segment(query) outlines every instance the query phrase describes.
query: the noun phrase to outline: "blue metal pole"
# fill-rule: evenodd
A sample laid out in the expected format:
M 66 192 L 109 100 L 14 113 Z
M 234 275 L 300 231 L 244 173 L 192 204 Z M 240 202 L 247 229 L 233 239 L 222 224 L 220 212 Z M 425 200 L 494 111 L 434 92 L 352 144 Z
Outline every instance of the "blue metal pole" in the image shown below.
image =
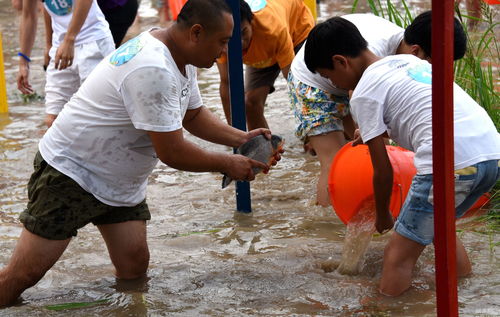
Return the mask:
M 242 48 L 241 43 L 240 0 L 226 0 L 233 12 L 234 25 L 233 34 L 229 42 L 228 49 L 228 61 L 230 94 L 231 114 L 231 119 L 233 127 L 246 131 L 246 119 L 244 93 L 243 78 Z M 249 182 L 236 182 L 236 194 L 237 210 L 241 212 L 250 213 L 251 209 L 250 187 Z

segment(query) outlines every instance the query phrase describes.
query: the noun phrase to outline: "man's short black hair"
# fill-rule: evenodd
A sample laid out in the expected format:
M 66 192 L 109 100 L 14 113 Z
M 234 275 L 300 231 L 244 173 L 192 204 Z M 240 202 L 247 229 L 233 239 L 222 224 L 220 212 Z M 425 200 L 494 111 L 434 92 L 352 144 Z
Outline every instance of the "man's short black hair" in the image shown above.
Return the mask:
M 432 11 L 426 11 L 416 17 L 410 25 L 406 29 L 404 33 L 404 39 L 407 44 L 412 45 L 419 45 L 423 50 L 427 56 L 431 57 L 431 43 L 432 34 L 431 30 L 432 20 Z M 462 25 L 456 17 L 454 19 L 454 60 L 458 60 L 464 56 L 466 51 L 467 43 L 465 32 Z
M 219 29 L 223 14 L 225 12 L 232 14 L 232 10 L 231 9 L 225 0 L 188 0 L 182 8 L 177 18 L 177 23 L 183 27 L 190 27 L 195 24 L 199 24 L 209 30 Z
M 240 19 L 243 23 L 243 21 L 248 21 L 248 23 L 251 23 L 253 18 L 253 14 L 249 5 L 245 0 L 240 0 Z
M 357 28 L 352 22 L 340 17 L 333 17 L 315 26 L 311 31 L 308 36 L 305 48 L 305 61 L 306 65 L 311 72 L 315 73 L 317 68 L 333 69 L 332 56 L 337 55 L 342 55 L 350 57 L 356 57 L 360 55 L 363 50 L 367 49 L 367 42 L 362 36 Z

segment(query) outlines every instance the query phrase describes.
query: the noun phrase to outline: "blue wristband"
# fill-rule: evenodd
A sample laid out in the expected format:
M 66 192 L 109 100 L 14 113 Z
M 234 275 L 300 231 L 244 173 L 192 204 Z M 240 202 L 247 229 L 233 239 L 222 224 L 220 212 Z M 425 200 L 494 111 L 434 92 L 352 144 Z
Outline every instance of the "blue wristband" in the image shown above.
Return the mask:
M 31 59 L 27 56 L 24 54 L 20 52 L 18 52 L 17 55 L 24 58 L 27 62 L 31 62 Z

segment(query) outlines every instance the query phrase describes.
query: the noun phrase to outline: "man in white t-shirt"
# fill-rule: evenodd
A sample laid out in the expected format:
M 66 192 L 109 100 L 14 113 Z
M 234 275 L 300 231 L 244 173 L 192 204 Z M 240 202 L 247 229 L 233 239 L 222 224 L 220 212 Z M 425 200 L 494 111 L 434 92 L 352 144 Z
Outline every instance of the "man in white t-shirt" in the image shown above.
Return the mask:
M 241 155 L 220 153 L 205 150 L 186 140 L 183 135 L 183 128 L 196 136 L 215 143 L 236 147 L 261 134 L 271 137 L 269 129 L 258 129 L 246 132 L 234 128 L 223 122 L 203 106 L 196 79 L 196 67 L 209 68 L 225 50 L 232 34 L 233 22 L 231 11 L 225 0 L 190 0 L 182 9 L 176 22 L 169 28 L 146 31 L 123 45 L 99 64 L 64 108 L 42 139 L 34 162 L 35 170 L 28 185 L 29 202 L 27 208 L 19 217 L 24 226 L 16 248 L 8 264 L 0 273 L 0 307 L 9 304 L 27 288 L 35 284 L 59 258 L 78 229 L 91 222 L 97 226 L 105 241 L 118 278 L 131 279 L 144 275 L 148 267 L 149 253 L 146 238 L 146 221 L 151 217 L 145 200 L 147 179 L 159 160 L 176 169 L 198 172 L 221 172 L 236 180 L 254 180 L 253 168 L 268 170 L 269 166 Z
M 44 1 L 44 14 L 46 18 L 46 43 L 50 59 L 46 75 L 45 97 L 46 111 L 46 123 L 49 127 L 62 109 L 94 68 L 103 58 L 114 50 L 114 44 L 109 25 L 99 7 L 96 0 L 58 0 L 56 1 Z M 29 70 L 30 56 L 34 43 L 38 12 L 38 0 L 29 0 L 23 7 L 23 13 L 20 25 L 20 37 L 19 70 L 17 80 L 18 88 L 22 93 L 31 94 L 33 90 L 29 82 Z
M 288 88 L 296 123 L 296 135 L 305 143 L 305 149 L 317 155 L 320 162 L 321 169 L 317 184 L 317 203 L 327 207 L 330 203 L 327 186 L 329 172 L 331 163 L 338 150 L 346 143 L 344 132 L 351 138 L 354 127 L 349 111 L 349 100 L 347 91 L 336 87 L 327 79 L 311 72 L 307 68 L 304 61 L 304 46 L 302 48 L 292 62 L 288 78 Z M 396 54 L 411 54 L 430 61 L 431 25 L 431 11 L 427 11 L 416 17 L 406 30 L 380 17 L 370 14 L 351 14 L 342 16 L 353 23 L 367 41 L 369 49 L 378 56 L 383 57 Z M 459 59 L 465 54 L 466 42 L 465 34 L 459 21 L 455 18 L 455 59 Z
M 374 171 L 373 182 L 376 206 L 376 228 L 381 234 L 392 228 L 394 224 L 389 208 L 393 181 L 393 170 L 387 154 L 384 139 L 387 134 L 402 147 L 415 152 L 414 162 L 417 172 L 395 226 L 395 230 L 385 249 L 383 267 L 379 291 L 386 295 L 397 296 L 410 287 L 413 268 L 425 246 L 433 242 L 434 232 L 434 212 L 432 190 L 432 76 L 430 64 L 411 55 L 397 55 L 381 58 L 377 56 L 367 48 L 367 43 L 354 24 L 340 17 L 334 17 L 316 26 L 309 35 L 305 49 L 305 61 L 308 68 L 331 80 L 335 86 L 347 90 L 354 90 L 350 101 L 353 117 L 359 126 L 359 135 L 354 143 L 364 141 L 368 146 Z M 456 217 L 461 217 L 475 202 L 479 197 L 492 188 L 500 177 L 500 137 L 488 113 L 455 83 L 454 88 L 454 141 L 455 195 Z M 471 265 L 464 247 L 457 236 L 457 276 L 467 276 L 471 271 Z M 343 46 L 342 43 L 349 43 L 349 47 Z

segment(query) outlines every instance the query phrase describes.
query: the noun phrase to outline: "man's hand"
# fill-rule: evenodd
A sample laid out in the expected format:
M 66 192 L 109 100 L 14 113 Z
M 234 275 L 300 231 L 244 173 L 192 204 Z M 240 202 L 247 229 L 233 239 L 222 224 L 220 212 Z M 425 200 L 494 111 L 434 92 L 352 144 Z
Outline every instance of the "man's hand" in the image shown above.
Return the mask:
M 31 94 L 35 92 L 29 82 L 29 66 L 28 62 L 24 62 L 20 61 L 19 65 L 19 69 L 17 77 L 17 84 L 18 90 L 19 90 L 24 94 Z
M 265 128 L 259 128 L 250 131 L 246 133 L 246 137 L 245 138 L 241 144 L 243 144 L 247 142 L 254 137 L 258 136 L 259 135 L 264 135 L 266 139 L 270 140 L 272 135 L 271 131 L 269 129 Z
M 265 164 L 260 162 L 238 154 L 234 154 L 236 155 L 231 155 L 227 163 L 225 170 L 222 172 L 234 180 L 245 181 L 251 181 L 255 179 L 255 175 L 252 169 L 257 168 L 261 169 L 265 172 L 269 171 L 269 167 Z
M 62 70 L 66 68 L 71 66 L 73 64 L 74 54 L 74 41 L 65 38 L 61 45 L 58 48 L 55 55 L 55 69 Z

